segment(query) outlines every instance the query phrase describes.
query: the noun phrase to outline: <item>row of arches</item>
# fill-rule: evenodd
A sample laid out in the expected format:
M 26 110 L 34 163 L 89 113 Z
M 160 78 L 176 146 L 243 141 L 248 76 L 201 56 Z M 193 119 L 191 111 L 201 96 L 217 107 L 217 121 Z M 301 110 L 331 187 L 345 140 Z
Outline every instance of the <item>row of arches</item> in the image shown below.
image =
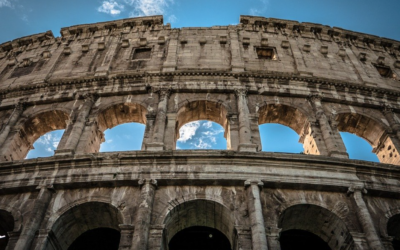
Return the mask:
M 251 248 L 251 244 L 241 230 L 241 226 L 236 224 L 234 214 L 226 207 L 216 201 L 197 199 L 179 204 L 162 217 L 163 228 L 161 237 L 155 238 L 149 237 L 155 241 L 159 241 L 160 249 L 168 250 L 199 249 L 211 249 L 234 250 Z M 97 249 L 118 250 L 121 244 L 125 245 L 130 244 L 131 237 L 135 229 L 131 228 L 126 232 L 123 215 L 119 209 L 108 203 L 95 201 L 91 201 L 71 207 L 56 217 L 52 223 L 48 225 L 46 238 L 41 241 L 35 241 L 43 245 L 40 249 L 51 250 L 86 249 Z M 279 230 L 279 235 L 275 236 L 267 233 L 266 237 L 270 248 L 283 250 L 296 249 L 317 249 L 336 250 L 361 249 L 355 245 L 353 234 L 341 217 L 329 210 L 320 206 L 311 204 L 297 204 L 286 208 L 280 215 L 276 226 Z M 7 232 L 13 231 L 15 219 L 11 213 L 0 209 L 0 236 L 5 236 L 0 239 L 0 249 L 7 249 L 9 238 Z M 400 242 L 400 213 L 390 217 L 386 226 L 387 234 L 393 238 L 392 245 L 393 249 L 397 250 Z
M 155 114 L 152 109 L 151 112 L 139 103 L 123 102 L 99 109 L 92 110 L 86 123 L 86 134 L 81 135 L 87 138 L 81 138 L 77 149 L 78 153 L 96 153 L 100 151 L 100 146 L 106 139 L 104 135 L 105 131 L 116 127 L 121 124 L 132 123 L 142 124 L 143 135 L 138 133 L 140 126 L 130 133 L 136 137 L 125 140 L 139 141 L 143 138 L 141 149 L 146 149 L 145 144 L 154 141 Z M 303 154 L 328 155 L 327 148 L 320 121 L 316 121 L 312 114 L 304 113 L 303 109 L 283 104 L 266 104 L 258 109 L 256 114 L 250 118 L 251 132 L 251 141 L 261 149 L 261 141 L 258 131 L 260 125 L 274 123 L 289 127 L 300 137 L 299 142 L 303 144 Z M 338 143 L 342 143 L 340 136 L 334 134 L 339 131 L 352 133 L 366 140 L 372 147 L 374 152 L 382 163 L 399 164 L 398 145 L 396 136 L 392 133 L 392 129 L 384 122 L 368 115 L 348 112 L 349 113 L 339 113 L 329 120 L 333 132 L 328 131 L 330 136 Z M 37 113 L 25 119 L 21 119 L 17 124 L 17 132 L 3 144 L 3 153 L 6 146 L 9 150 L 2 156 L 4 160 L 16 160 L 25 158 L 35 141 L 41 136 L 51 131 L 62 129 L 66 131 L 60 141 L 56 145 L 58 149 L 63 148 L 68 142 L 68 137 L 75 136 L 70 134 L 72 125 L 79 115 L 72 116 L 65 110 L 57 109 Z M 167 145 L 175 149 L 181 135 L 180 130 L 189 123 L 201 120 L 213 122 L 219 125 L 226 141 L 226 150 L 237 150 L 238 134 L 231 134 L 239 130 L 237 116 L 229 113 L 227 108 L 221 103 L 203 100 L 188 102 L 179 109 L 176 114 L 174 127 L 165 135 L 172 138 L 172 145 Z

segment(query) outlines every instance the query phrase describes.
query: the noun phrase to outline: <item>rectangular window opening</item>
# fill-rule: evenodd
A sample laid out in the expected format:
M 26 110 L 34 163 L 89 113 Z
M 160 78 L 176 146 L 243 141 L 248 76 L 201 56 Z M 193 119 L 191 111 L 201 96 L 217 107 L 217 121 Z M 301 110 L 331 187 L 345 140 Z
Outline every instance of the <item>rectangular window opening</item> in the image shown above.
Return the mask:
M 395 76 L 393 72 L 390 68 L 390 67 L 382 65 L 374 65 L 381 76 L 387 78 L 395 78 Z
M 151 48 L 137 48 L 136 50 L 135 48 L 132 59 L 135 60 L 146 59 L 150 59 L 151 53 Z
M 265 59 L 272 60 L 276 60 L 276 52 L 275 54 L 274 48 L 256 48 L 256 52 L 258 57 L 258 59 Z

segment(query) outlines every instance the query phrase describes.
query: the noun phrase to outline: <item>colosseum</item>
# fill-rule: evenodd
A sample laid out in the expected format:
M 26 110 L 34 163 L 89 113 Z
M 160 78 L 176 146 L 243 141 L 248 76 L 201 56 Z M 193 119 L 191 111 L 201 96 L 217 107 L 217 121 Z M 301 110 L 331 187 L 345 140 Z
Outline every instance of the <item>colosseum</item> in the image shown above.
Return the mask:
M 400 170 L 400 42 L 375 36 L 318 24 L 242 15 L 239 24 L 204 28 L 191 27 L 176 29 L 164 24 L 163 16 L 150 16 L 61 28 L 61 37 L 54 37 L 51 31 L 20 38 L 0 45 L 0 249 L 35 250 L 100 249 L 141 250 L 264 250 L 315 249 L 346 250 L 400 250 Z M 197 120 L 208 120 L 222 125 L 227 143 L 226 150 L 176 150 L 180 127 Z M 298 134 L 304 147 L 304 154 L 263 152 L 258 126 L 266 123 L 278 123 L 291 128 Z M 141 151 L 98 152 L 106 129 L 130 122 L 145 124 L 145 130 Z M 339 132 L 350 132 L 368 141 L 381 163 L 349 159 L 347 151 Z M 25 159 L 34 142 L 42 135 L 57 129 L 66 129 L 53 156 Z

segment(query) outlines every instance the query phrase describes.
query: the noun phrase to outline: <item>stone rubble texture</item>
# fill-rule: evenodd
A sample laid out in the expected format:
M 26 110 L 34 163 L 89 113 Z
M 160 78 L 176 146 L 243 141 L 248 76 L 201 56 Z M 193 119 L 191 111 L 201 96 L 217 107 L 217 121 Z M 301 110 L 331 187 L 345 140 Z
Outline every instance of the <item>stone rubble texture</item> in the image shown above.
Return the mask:
M 7 249 L 66 250 L 78 236 L 88 230 L 105 227 L 121 231 L 120 249 L 151 250 L 168 249 L 168 242 L 178 232 L 191 226 L 206 226 L 216 228 L 226 236 L 235 250 L 280 250 L 280 233 L 293 229 L 307 230 L 320 237 L 333 250 L 346 249 L 392 249 L 392 239 L 400 239 L 400 154 L 400 42 L 375 36 L 317 24 L 241 15 L 239 25 L 173 29 L 163 23 L 163 16 L 151 16 L 61 28 L 61 37 L 54 37 L 50 31 L 17 39 L 0 45 L 0 223 L 9 236 Z M 180 128 L 185 124 L 197 120 L 210 120 L 224 127 L 228 150 L 175 150 Z M 105 130 L 126 122 L 138 122 L 146 125 L 141 151 L 99 153 Z M 303 154 L 262 152 L 258 126 L 265 123 L 280 123 L 295 130 L 305 148 Z M 371 144 L 381 163 L 375 163 L 349 159 L 339 131 L 354 133 Z M 42 135 L 55 129 L 66 129 L 53 157 L 24 160 L 33 143 Z

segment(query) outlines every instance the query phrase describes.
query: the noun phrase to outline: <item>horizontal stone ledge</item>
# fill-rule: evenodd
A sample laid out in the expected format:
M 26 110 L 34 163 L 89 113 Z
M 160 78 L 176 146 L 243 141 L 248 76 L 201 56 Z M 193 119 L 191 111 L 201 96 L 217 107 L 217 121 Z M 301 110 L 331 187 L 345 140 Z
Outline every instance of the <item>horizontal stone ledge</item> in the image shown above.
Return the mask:
M 395 165 L 357 160 L 344 159 L 332 157 L 289 153 L 261 152 L 242 152 L 227 150 L 165 150 L 161 151 L 124 151 L 92 154 L 78 155 L 71 156 L 65 155 L 22 160 L 10 162 L 0 162 L 0 175 L 11 174 L 24 173 L 36 171 L 67 168 L 85 168 L 89 167 L 116 166 L 120 167 L 125 166 L 163 165 L 173 163 L 177 165 L 192 163 L 210 165 L 215 165 L 223 161 L 223 165 L 256 166 L 268 166 L 268 164 L 285 163 L 289 162 L 291 167 L 301 167 L 303 163 L 307 163 L 307 168 L 315 168 L 327 170 L 331 167 L 336 171 L 351 172 L 360 172 L 379 174 L 379 171 L 390 173 L 391 178 L 396 173 L 400 174 L 400 167 Z M 226 163 L 231 161 L 235 164 Z

